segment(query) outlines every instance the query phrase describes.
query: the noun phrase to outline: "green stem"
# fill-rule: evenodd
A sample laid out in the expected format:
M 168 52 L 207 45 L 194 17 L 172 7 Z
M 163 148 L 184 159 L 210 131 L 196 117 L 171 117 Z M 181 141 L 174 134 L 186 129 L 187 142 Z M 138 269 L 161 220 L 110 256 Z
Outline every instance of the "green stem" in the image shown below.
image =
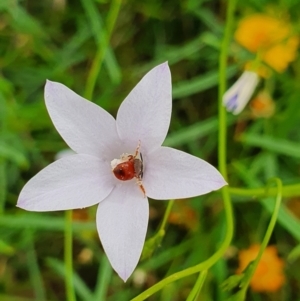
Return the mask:
M 235 4 L 236 6 L 236 0 L 230 0 L 227 9 L 226 24 L 224 36 L 221 46 L 221 51 L 219 59 L 219 80 L 218 103 L 219 120 L 218 151 L 218 157 L 219 169 L 226 181 L 228 177 L 227 174 L 227 164 L 226 160 L 227 156 L 226 148 L 227 144 L 227 113 L 223 105 L 223 96 L 226 90 L 226 74 L 228 51 L 233 27 Z M 231 201 L 228 186 L 224 186 L 221 191 L 223 197 L 227 226 L 227 230 L 225 239 L 222 246 L 219 250 L 225 252 L 231 241 L 232 240 L 234 227 L 233 220 L 233 215 Z
M 69 210 L 65 212 L 65 228 L 64 249 L 64 255 L 66 274 L 65 286 L 66 288 L 67 301 L 75 301 L 76 299 L 73 282 L 73 265 L 72 244 L 72 210 Z
M 221 50 L 219 58 L 219 85 L 218 96 L 219 128 L 218 140 L 219 144 L 218 151 L 219 167 L 220 171 L 227 181 L 226 149 L 227 135 L 227 113 L 223 105 L 223 96 L 226 90 L 226 72 L 227 64 L 228 50 L 231 38 L 232 31 L 234 18 L 234 12 L 235 8 L 236 0 L 230 0 L 227 9 L 226 24 L 224 36 L 221 46 Z
M 201 290 L 207 275 L 207 270 L 203 270 L 199 275 L 197 280 L 186 301 L 195 301 L 199 294 Z
M 237 196 L 250 197 L 254 199 L 261 197 L 272 196 L 276 196 L 277 194 L 278 189 L 275 187 L 270 188 L 266 193 L 265 187 L 250 189 L 231 187 L 229 187 L 229 193 L 233 196 Z M 300 196 L 300 184 L 291 184 L 293 185 L 288 185 L 282 186 L 282 193 L 283 197 L 289 197 Z
M 277 186 L 276 188 L 277 190 L 277 196 L 276 198 L 274 210 L 267 230 L 263 240 L 258 254 L 255 260 L 254 261 L 250 271 L 246 275 L 245 280 L 243 280 L 242 289 L 242 293 L 241 297 L 245 297 L 247 289 L 254 274 L 256 270 L 262 256 L 268 244 L 276 223 L 281 203 L 282 197 L 282 183 L 280 179 L 276 178 L 273 179 L 271 179 L 268 183 L 267 189 L 268 191 L 269 187 L 271 181 L 275 181 Z M 241 298 L 241 300 L 245 300 L 243 299 Z
M 139 301 L 144 300 L 156 292 L 160 290 L 165 286 L 171 283 L 180 279 L 202 271 L 207 270 L 219 260 L 227 249 L 232 237 L 229 231 L 227 231 L 224 241 L 219 249 L 209 258 L 205 261 L 194 266 L 173 274 L 162 280 L 154 285 L 150 288 L 143 292 L 139 295 L 131 300 L 132 301 Z
M 87 99 L 92 99 L 93 94 L 97 78 L 102 66 L 103 61 L 108 47 L 111 36 L 121 5 L 121 0 L 113 0 L 111 4 L 110 10 L 108 14 L 106 25 L 106 32 L 101 33 L 100 45 L 98 45 L 97 53 L 96 54 L 89 72 L 87 80 L 85 94 L 84 94 Z
M 167 208 L 164 214 L 163 220 L 158 231 L 159 234 L 162 231 L 164 231 L 168 220 L 168 218 L 170 214 L 172 207 L 174 203 L 174 200 L 169 200 L 168 203 Z
M 167 209 L 165 211 L 163 219 L 161 224 L 155 235 L 148 239 L 145 243 L 141 258 L 141 260 L 143 260 L 150 257 L 158 246 L 160 245 L 165 235 L 165 229 L 172 207 L 174 203 L 174 200 L 169 200 L 167 205 Z
M 227 145 L 227 113 L 223 105 L 223 96 L 226 90 L 226 74 L 228 51 L 231 39 L 233 27 L 235 6 L 236 6 L 236 0 L 230 0 L 228 5 L 226 19 L 226 24 L 224 36 L 221 46 L 221 50 L 219 58 L 219 79 L 218 102 L 219 123 L 218 140 L 218 159 L 219 169 L 225 180 L 228 180 L 227 167 L 227 151 L 226 153 Z M 229 186 L 224 186 L 221 191 L 223 198 L 226 218 L 227 228 L 226 236 L 221 249 L 225 252 L 227 248 L 230 244 L 233 236 L 234 227 L 232 207 L 231 200 L 229 192 Z
M 158 246 L 160 245 L 165 235 L 165 229 L 171 210 L 172 207 L 174 203 L 174 200 L 169 200 L 167 205 L 167 209 L 165 211 L 163 219 L 161 224 L 155 235 L 148 239 L 145 243 L 141 258 L 141 260 L 143 260 L 150 257 Z

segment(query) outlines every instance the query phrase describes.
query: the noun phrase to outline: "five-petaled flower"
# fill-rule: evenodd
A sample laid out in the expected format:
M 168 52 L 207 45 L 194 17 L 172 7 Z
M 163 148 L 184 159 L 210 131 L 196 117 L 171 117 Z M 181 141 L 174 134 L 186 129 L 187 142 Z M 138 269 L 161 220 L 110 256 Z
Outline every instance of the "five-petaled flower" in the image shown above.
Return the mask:
M 149 212 L 148 197 L 162 200 L 186 198 L 204 194 L 227 185 L 220 173 L 212 166 L 199 158 L 171 148 L 162 146 L 170 124 L 172 102 L 171 97 L 171 78 L 169 66 L 165 63 L 156 67 L 146 74 L 123 102 L 118 111 L 116 120 L 105 110 L 81 97 L 62 84 L 48 81 L 45 88 L 45 101 L 50 116 L 57 130 L 69 146 L 76 154 L 61 158 L 41 171 L 26 184 L 20 194 L 17 206 L 30 211 L 51 211 L 81 208 L 94 205 L 99 203 L 96 219 L 97 227 L 102 244 L 112 266 L 125 282 L 137 265 L 142 250 L 146 234 Z

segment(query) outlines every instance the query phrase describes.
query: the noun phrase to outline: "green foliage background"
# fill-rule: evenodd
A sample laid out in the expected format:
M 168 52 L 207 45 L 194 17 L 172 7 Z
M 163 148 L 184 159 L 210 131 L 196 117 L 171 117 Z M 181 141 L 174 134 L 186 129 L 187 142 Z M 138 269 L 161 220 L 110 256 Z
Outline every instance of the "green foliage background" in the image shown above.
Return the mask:
M 0 0 L 0 300 L 6 301 L 53 300 L 65 300 L 63 260 L 63 238 L 64 220 L 63 213 L 32 213 L 16 208 L 17 197 L 24 184 L 41 169 L 53 161 L 56 153 L 67 147 L 56 131 L 47 113 L 43 98 L 43 89 L 46 79 L 61 82 L 81 95 L 85 96 L 115 115 L 119 105 L 140 78 L 154 66 L 167 60 L 171 68 L 173 81 L 173 108 L 170 132 L 165 144 L 201 157 L 217 167 L 217 108 L 218 60 L 224 29 L 226 1 L 167 0 L 141 1 L 52 0 L 36 1 Z M 250 291 L 247 300 L 300 300 L 300 268 L 298 244 L 300 240 L 299 203 L 300 189 L 297 185 L 300 181 L 300 63 L 298 58 L 284 74 L 275 74 L 266 84 L 276 103 L 276 113 L 269 119 L 253 119 L 248 108 L 239 117 L 228 115 L 228 157 L 229 183 L 231 187 L 250 188 L 264 187 L 270 177 L 277 176 L 283 180 L 285 197 L 271 243 L 277 245 L 280 254 L 286 262 L 286 284 L 277 294 L 258 294 Z M 74 244 L 75 290 L 79 300 L 128 300 L 168 275 L 198 263 L 209 257 L 219 246 L 226 230 L 221 194 L 216 193 L 184 201 L 195 219 L 195 226 L 169 224 L 166 235 L 151 257 L 141 261 L 135 274 L 124 284 L 112 270 L 104 254 L 95 229 L 94 207 L 85 213 L 84 221 L 74 220 Z M 221 290 L 220 284 L 229 276 L 235 273 L 237 266 L 237 251 L 262 240 L 274 206 L 273 198 L 263 199 L 249 193 L 242 196 L 232 188 L 236 230 L 231 249 L 209 272 L 204 286 L 197 300 L 214 301 L 225 300 L 228 293 Z M 250 12 L 263 12 L 272 7 L 289 14 L 295 29 L 299 29 L 300 4 L 297 0 L 267 1 L 252 0 L 238 3 L 235 21 Z M 185 300 L 196 280 L 196 276 L 190 276 L 167 286 L 148 300 Z M 229 86 L 239 76 L 247 59 L 253 56 L 232 41 L 227 75 Z M 148 233 L 149 238 L 153 236 L 164 216 L 165 202 L 150 201 L 151 211 Z M 93 93 L 88 87 L 92 64 L 99 72 Z M 115 7 L 120 4 L 121 8 L 114 23 L 112 18 Z M 101 52 L 105 54 L 103 64 L 94 58 Z M 88 260 L 81 259 L 83 254 L 87 254 Z

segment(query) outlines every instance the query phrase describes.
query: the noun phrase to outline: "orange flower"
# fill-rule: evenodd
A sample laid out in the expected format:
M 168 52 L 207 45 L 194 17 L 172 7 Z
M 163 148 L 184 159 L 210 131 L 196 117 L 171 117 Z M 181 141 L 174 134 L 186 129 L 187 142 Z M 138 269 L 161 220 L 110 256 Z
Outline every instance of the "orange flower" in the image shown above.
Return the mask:
M 299 38 L 293 32 L 291 25 L 285 20 L 278 19 L 264 14 L 253 14 L 242 19 L 235 33 L 235 38 L 237 42 L 253 53 L 259 53 L 263 61 L 278 72 L 283 72 L 287 67 L 289 63 L 295 60 L 299 42 Z
M 198 225 L 198 218 L 196 212 L 185 202 L 176 202 L 178 203 L 174 203 L 172 210 L 169 216 L 168 221 L 169 223 L 182 226 L 192 231 L 197 229 Z
M 265 250 L 263 254 L 256 270 L 251 280 L 250 285 L 253 291 L 260 292 L 275 292 L 281 288 L 285 281 L 285 276 L 283 272 L 284 264 L 283 260 L 278 257 L 277 250 L 275 246 L 268 246 Z M 240 274 L 247 267 L 249 263 L 255 259 L 258 254 L 260 246 L 256 244 L 245 250 L 241 250 L 239 253 L 239 267 L 236 273 Z
M 264 118 L 268 118 L 272 116 L 274 114 L 275 110 L 275 104 L 269 93 L 266 91 L 262 91 L 257 94 L 257 96 L 251 101 L 250 106 L 250 108 L 254 118 L 260 118 L 260 117 Z

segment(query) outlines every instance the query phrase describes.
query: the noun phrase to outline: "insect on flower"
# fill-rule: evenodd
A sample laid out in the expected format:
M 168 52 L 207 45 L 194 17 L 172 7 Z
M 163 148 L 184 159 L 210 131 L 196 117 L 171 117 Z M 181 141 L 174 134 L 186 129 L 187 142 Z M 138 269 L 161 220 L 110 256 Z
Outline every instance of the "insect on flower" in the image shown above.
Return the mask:
M 144 188 L 142 184 L 143 170 L 143 162 L 142 155 L 139 151 L 140 147 L 140 140 L 139 142 L 134 155 L 126 154 L 121 155 L 121 158 L 112 160 L 111 163 L 112 170 L 116 178 L 122 181 L 132 180 L 130 179 L 136 178 L 137 182 L 145 197 L 146 193 Z
M 48 112 L 57 130 L 73 151 L 73 155 L 63 157 L 44 168 L 25 185 L 20 194 L 17 206 L 30 211 L 53 211 L 83 208 L 97 204 L 96 225 L 102 245 L 112 266 L 122 279 L 126 281 L 137 265 L 142 251 L 146 235 L 149 216 L 149 207 L 148 198 L 162 200 L 187 198 L 205 194 L 218 189 L 227 184 L 223 177 L 213 166 L 197 157 L 169 147 L 162 146 L 167 134 L 170 122 L 172 105 L 171 74 L 167 63 L 163 63 L 149 71 L 132 90 L 122 103 L 115 118 L 99 106 L 83 98 L 62 84 L 55 82 L 47 81 L 45 88 L 45 101 Z

